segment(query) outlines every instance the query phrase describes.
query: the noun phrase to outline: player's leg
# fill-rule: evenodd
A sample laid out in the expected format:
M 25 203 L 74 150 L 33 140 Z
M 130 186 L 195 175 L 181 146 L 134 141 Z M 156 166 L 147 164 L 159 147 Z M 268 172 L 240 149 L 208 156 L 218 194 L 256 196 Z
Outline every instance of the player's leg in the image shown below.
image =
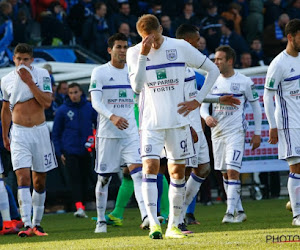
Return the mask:
M 21 219 L 16 202 L 15 198 L 11 189 L 8 185 L 5 185 L 7 191 L 9 203 L 10 213 L 13 225 L 18 228 L 20 229 L 21 228 L 25 225 L 24 224 Z
M 292 225 L 299 226 L 300 226 L 300 157 L 293 157 L 293 159 L 289 158 L 288 157 L 288 162 L 290 165 L 290 170 L 288 182 L 288 190 L 293 214 L 293 218 Z
M 122 224 L 123 217 L 124 211 L 134 191 L 134 187 L 132 178 L 130 176 L 129 171 L 127 167 L 123 167 L 123 178 L 121 184 L 119 188 L 115 206 L 114 210 L 109 214 L 106 217 L 107 224 L 117 226 L 121 226 Z
M 153 239 L 162 239 L 162 233 L 160 223 L 157 216 L 157 201 L 158 197 L 157 180 L 157 176 L 159 171 L 160 161 L 160 155 L 164 145 L 164 131 L 152 131 L 142 130 L 141 135 L 141 155 L 143 163 L 143 168 L 142 191 L 143 197 L 150 225 L 150 232 L 149 237 Z
M 169 184 L 165 175 L 165 173 L 164 175 L 167 165 L 167 159 L 165 158 L 161 159 L 160 160 L 160 171 L 163 175 L 163 182 L 162 193 L 160 203 L 160 214 L 164 219 L 165 222 L 168 218 L 169 214 L 169 203 L 168 196 L 169 188 Z
M 186 236 L 181 231 L 178 227 L 183 207 L 185 195 L 185 167 L 186 159 L 189 158 L 194 157 L 196 153 L 194 147 L 189 125 L 184 127 L 173 129 L 168 129 L 166 133 L 166 140 L 165 145 L 166 153 L 168 160 L 168 168 L 170 177 L 169 196 L 170 209 L 168 225 L 166 233 L 166 237 L 171 238 L 182 238 Z

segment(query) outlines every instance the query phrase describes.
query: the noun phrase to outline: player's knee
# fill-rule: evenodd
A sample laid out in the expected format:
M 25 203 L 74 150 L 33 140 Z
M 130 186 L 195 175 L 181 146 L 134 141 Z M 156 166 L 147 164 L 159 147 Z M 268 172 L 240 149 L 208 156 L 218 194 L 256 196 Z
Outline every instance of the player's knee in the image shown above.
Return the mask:
M 199 165 L 197 169 L 194 169 L 194 173 L 198 176 L 204 178 L 206 178 L 209 174 L 211 170 L 210 164 L 208 163 L 204 164 Z
M 41 193 L 45 190 L 45 185 L 43 183 L 36 181 L 38 182 L 34 183 L 34 185 L 33 185 L 36 192 Z
M 104 186 L 109 185 L 109 183 L 111 179 L 112 178 L 110 174 L 100 175 L 99 173 L 98 177 L 98 181 L 103 188 Z
M 21 175 L 17 176 L 18 187 L 19 186 L 31 186 L 31 181 L 30 176 L 24 175 Z

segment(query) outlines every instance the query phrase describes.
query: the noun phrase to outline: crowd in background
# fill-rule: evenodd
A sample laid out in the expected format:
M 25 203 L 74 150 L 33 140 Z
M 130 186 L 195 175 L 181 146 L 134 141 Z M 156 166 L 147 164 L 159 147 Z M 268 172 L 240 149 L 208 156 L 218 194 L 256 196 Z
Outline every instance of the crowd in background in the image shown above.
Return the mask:
M 212 54 L 218 45 L 229 44 L 237 53 L 238 59 L 236 67 L 240 68 L 267 64 L 281 51 L 285 48 L 287 41 L 283 30 L 286 23 L 291 19 L 300 17 L 300 0 L 179 0 L 165 1 L 153 0 L 136 1 L 116 0 L 28 0 L 1 0 L 0 5 L 0 65 L 5 66 L 9 64 L 8 60 L 11 56 L 9 49 L 22 41 L 36 46 L 43 45 L 51 46 L 68 45 L 80 45 L 108 61 L 109 57 L 107 50 L 107 40 L 109 36 L 117 32 L 124 33 L 128 38 L 129 46 L 137 43 L 141 40 L 137 33 L 135 25 L 140 15 L 147 13 L 155 14 L 160 20 L 164 30 L 163 34 L 174 38 L 176 29 L 180 24 L 187 23 L 195 25 L 199 28 L 202 39 L 202 45 L 201 52 L 207 55 Z

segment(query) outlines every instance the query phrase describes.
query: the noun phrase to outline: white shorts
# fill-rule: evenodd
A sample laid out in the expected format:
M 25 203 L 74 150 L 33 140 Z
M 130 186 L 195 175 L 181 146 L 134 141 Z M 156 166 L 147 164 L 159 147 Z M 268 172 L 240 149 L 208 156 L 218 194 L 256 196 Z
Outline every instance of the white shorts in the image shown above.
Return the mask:
M 241 168 L 242 160 L 244 152 L 245 138 L 245 133 L 241 131 L 230 135 L 218 137 L 216 138 L 212 138 L 212 142 L 214 159 L 214 166 L 215 170 L 219 170 L 225 173 L 229 169 L 235 170 L 240 172 Z
M 132 164 L 142 164 L 140 156 L 140 147 L 138 134 L 137 136 L 132 135 L 131 137 L 125 138 L 107 138 L 97 137 L 96 142 L 96 157 L 95 170 L 98 174 L 111 173 L 116 173 L 120 171 L 120 166 L 126 164 L 128 166 Z
M 278 158 L 281 159 L 286 159 L 292 157 L 300 157 L 300 129 L 278 129 Z
M 50 135 L 49 130 L 45 122 L 42 124 L 37 126 L 31 127 L 24 127 L 13 123 L 10 133 L 11 141 L 10 145 L 11 151 L 11 156 L 13 168 L 14 171 L 18 169 L 25 168 L 31 168 L 32 171 L 39 172 L 47 172 L 57 167 L 57 163 L 54 152 L 53 146 L 50 139 Z
M 194 143 L 194 145 L 196 152 L 196 156 L 188 159 L 186 161 L 186 167 L 190 167 L 197 168 L 199 164 L 203 164 L 208 163 L 210 162 L 209 151 L 207 141 L 203 131 L 199 131 L 201 132 L 197 132 L 198 138 L 198 139 L 197 143 Z
M 153 158 L 160 159 L 160 157 L 163 147 L 165 147 L 166 154 L 166 158 L 172 160 L 177 160 L 186 159 L 195 156 L 195 151 L 192 139 L 192 137 L 189 124 L 182 127 L 177 128 L 154 130 L 141 130 L 141 157 Z

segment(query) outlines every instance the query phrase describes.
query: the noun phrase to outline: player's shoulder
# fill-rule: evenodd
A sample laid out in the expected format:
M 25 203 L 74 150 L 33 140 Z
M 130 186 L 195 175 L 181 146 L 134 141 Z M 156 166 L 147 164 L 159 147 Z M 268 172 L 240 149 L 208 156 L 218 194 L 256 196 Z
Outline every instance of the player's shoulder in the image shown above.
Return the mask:
M 104 63 L 106 64 L 99 65 L 95 67 L 92 71 L 92 73 L 97 74 L 98 74 L 106 70 L 107 70 L 108 66 L 108 63 Z
M 287 59 L 288 61 L 290 57 L 285 50 L 283 51 L 276 56 L 271 62 L 269 66 L 269 67 L 274 68 L 281 69 L 279 68 L 285 67 L 286 64 L 287 66 Z
M 141 42 L 137 44 L 128 48 L 127 53 L 139 53 L 142 45 L 142 42 Z
M 34 66 L 32 66 L 32 71 L 35 72 L 36 72 L 41 75 L 49 75 L 49 73 L 46 69 Z
M 165 37 L 165 39 L 166 43 L 170 46 L 175 46 L 175 48 L 180 48 L 184 49 L 188 47 L 193 47 L 188 42 L 183 39 L 179 39 L 167 37 Z
M 8 81 L 14 78 L 16 73 L 15 70 L 13 70 L 11 71 L 1 78 L 1 84 L 4 84 Z
M 247 76 L 239 72 L 237 72 L 236 71 L 235 76 L 239 83 L 245 85 L 245 86 L 248 85 L 252 85 L 254 84 L 250 77 Z

